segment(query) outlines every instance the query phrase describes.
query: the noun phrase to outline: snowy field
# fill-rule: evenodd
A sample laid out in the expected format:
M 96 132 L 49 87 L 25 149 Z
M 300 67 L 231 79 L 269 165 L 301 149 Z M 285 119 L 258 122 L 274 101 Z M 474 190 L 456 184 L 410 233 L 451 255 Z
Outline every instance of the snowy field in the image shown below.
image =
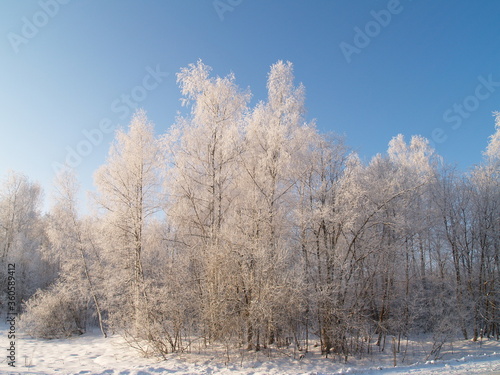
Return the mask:
M 293 352 L 251 353 L 245 351 L 231 353 L 229 364 L 223 347 L 218 351 L 200 351 L 193 347 L 193 354 L 171 355 L 166 361 L 142 357 L 127 345 L 120 336 L 104 339 L 96 331 L 78 337 L 59 340 L 40 340 L 22 336 L 16 339 L 16 368 L 8 367 L 5 354 L 0 361 L 0 374 L 25 374 L 138 375 L 181 374 L 309 374 L 313 375 L 328 374 L 421 374 L 500 374 L 500 342 L 486 339 L 482 342 L 458 341 L 444 347 L 441 353 L 442 359 L 435 361 L 424 361 L 433 343 L 422 340 L 408 343 L 405 362 L 394 368 L 392 364 L 393 359 L 389 349 L 383 354 L 377 353 L 362 359 L 350 358 L 347 364 L 335 359 L 324 359 L 312 351 L 303 359 L 293 359 Z M 7 352 L 7 332 L 5 326 L 1 326 L 1 341 Z M 400 352 L 398 360 L 402 360 Z

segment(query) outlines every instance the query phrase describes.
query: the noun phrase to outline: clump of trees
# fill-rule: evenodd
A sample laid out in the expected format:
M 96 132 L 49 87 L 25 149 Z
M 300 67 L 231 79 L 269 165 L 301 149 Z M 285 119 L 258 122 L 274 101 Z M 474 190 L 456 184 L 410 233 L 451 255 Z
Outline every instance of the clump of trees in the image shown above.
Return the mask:
M 181 70 L 177 77 L 188 115 L 179 117 L 166 134 L 156 136 L 144 110 L 136 111 L 127 129 L 118 130 L 106 163 L 95 173 L 95 212 L 82 218 L 77 209 L 78 183 L 69 171 L 57 177 L 53 208 L 45 215 L 39 214 L 40 187 L 19 174 L 8 175 L 0 192 L 1 261 L 19 263 L 24 283 L 19 298 L 27 303 L 21 320 L 27 332 L 39 337 L 55 337 L 84 332 L 88 323 L 99 326 L 104 336 L 110 331 L 123 333 L 131 344 L 147 354 L 163 355 L 188 349 L 193 339 L 252 350 L 292 344 L 307 351 L 309 338 L 319 341 L 322 353 L 346 356 L 384 349 L 387 335 L 406 337 L 418 333 L 433 333 L 437 338 L 459 333 L 465 338 L 500 337 L 499 295 L 500 265 L 500 116 L 486 150 L 483 164 L 464 174 L 446 166 L 424 138 L 415 135 L 407 142 L 400 134 L 391 140 L 387 151 L 364 165 L 336 134 L 322 134 L 305 117 L 303 85 L 295 85 L 291 62 L 274 63 L 267 78 L 268 98 L 249 108 L 250 92 L 239 89 L 234 76 L 212 77 L 209 68 L 200 61 Z M 2 284 L 6 281 L 2 265 Z

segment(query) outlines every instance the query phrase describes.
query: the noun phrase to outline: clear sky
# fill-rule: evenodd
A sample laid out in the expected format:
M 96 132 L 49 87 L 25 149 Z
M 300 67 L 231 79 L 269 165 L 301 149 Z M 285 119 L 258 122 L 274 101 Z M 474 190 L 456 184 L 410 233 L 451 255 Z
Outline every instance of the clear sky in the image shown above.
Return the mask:
M 176 112 L 181 109 L 175 75 L 183 67 L 200 59 L 214 68 L 214 74 L 223 75 L 233 71 L 241 88 L 251 87 L 253 103 L 266 97 L 266 77 L 270 65 L 281 59 L 293 62 L 297 81 L 306 85 L 307 119 L 315 118 L 321 132 L 333 131 L 345 135 L 348 144 L 366 160 L 385 150 L 390 139 L 399 133 L 409 136 L 419 134 L 433 140 L 436 150 L 449 162 L 465 170 L 480 162 L 489 137 L 494 131 L 493 111 L 500 111 L 500 0 L 444 0 L 280 0 L 86 0 L 1 0 L 0 5 L 0 179 L 11 169 L 22 172 L 41 183 L 49 196 L 54 173 L 54 163 L 62 163 L 72 150 L 76 155 L 77 173 L 85 189 L 92 189 L 92 173 L 104 162 L 116 126 L 127 126 L 133 106 L 144 107 L 159 133 L 163 133 L 175 120 Z

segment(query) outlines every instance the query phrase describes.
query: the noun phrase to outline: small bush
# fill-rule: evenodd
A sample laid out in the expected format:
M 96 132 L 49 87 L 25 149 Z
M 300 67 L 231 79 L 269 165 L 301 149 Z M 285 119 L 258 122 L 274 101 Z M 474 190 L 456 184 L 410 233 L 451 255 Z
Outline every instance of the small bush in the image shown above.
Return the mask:
M 53 287 L 47 290 L 38 290 L 25 304 L 25 312 L 21 315 L 19 328 L 33 337 L 51 339 L 69 337 L 76 334 L 83 334 L 85 330 L 86 305 L 80 293 L 76 293 L 68 288 L 62 283 L 58 283 Z

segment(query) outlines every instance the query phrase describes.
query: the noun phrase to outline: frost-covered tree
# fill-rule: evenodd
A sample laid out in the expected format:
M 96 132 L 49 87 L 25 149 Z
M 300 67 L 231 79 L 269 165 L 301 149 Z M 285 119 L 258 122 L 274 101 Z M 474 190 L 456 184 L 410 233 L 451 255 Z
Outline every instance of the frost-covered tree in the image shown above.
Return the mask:
M 496 118 L 495 127 L 495 132 L 490 138 L 488 145 L 484 154 L 487 160 L 488 165 L 492 166 L 492 167 L 496 168 L 496 172 L 498 173 L 499 166 L 500 162 L 500 113 L 495 113 Z
M 290 325 L 282 325 L 283 319 L 281 312 L 288 311 L 289 306 L 283 304 L 290 289 L 295 288 L 295 301 L 301 301 L 300 281 L 294 284 L 299 259 L 298 244 L 294 241 L 295 225 L 291 214 L 297 200 L 294 188 L 304 170 L 306 157 L 315 134 L 314 125 L 306 123 L 304 117 L 304 86 L 294 86 L 293 65 L 280 61 L 271 67 L 267 83 L 268 97 L 266 102 L 260 102 L 248 116 L 244 130 L 244 151 L 240 157 L 240 167 L 243 171 L 240 182 L 241 191 L 238 202 L 237 232 L 235 236 L 240 244 L 239 251 L 243 289 L 243 308 L 247 335 L 246 339 L 249 348 L 259 348 L 262 344 L 273 343 Z M 301 314 L 302 304 L 297 302 L 295 311 L 289 319 L 293 319 Z
M 164 137 L 164 144 L 169 155 L 167 177 L 165 183 L 168 196 L 167 214 L 169 222 L 174 228 L 175 246 L 183 248 L 189 259 L 188 261 L 198 306 L 204 336 L 210 340 L 219 338 L 227 332 L 233 321 L 236 297 L 231 296 L 236 287 L 233 278 L 237 275 L 231 253 L 231 235 L 233 223 L 229 219 L 234 208 L 233 202 L 237 194 L 237 178 L 241 173 L 238 157 L 241 152 L 241 142 L 240 127 L 249 97 L 248 93 L 241 91 L 235 83 L 235 77 L 231 74 L 226 77 L 210 77 L 210 68 L 200 61 L 181 70 L 177 77 L 183 96 L 183 104 L 190 106 L 189 116 L 179 118 L 168 134 Z
M 342 337 L 343 328 L 339 320 L 339 302 L 337 298 L 339 290 L 338 272 L 341 261 L 340 252 L 343 230 L 347 230 L 349 215 L 346 215 L 348 208 L 341 199 L 342 187 L 346 182 L 349 172 L 346 148 L 340 138 L 331 136 L 327 138 L 322 135 L 317 134 L 305 161 L 304 173 L 301 174 L 296 185 L 296 191 L 298 199 L 296 209 L 296 219 L 297 233 L 300 239 L 306 285 L 305 292 L 307 296 L 306 322 L 312 321 L 311 327 L 320 338 L 322 352 L 328 354 L 334 346 L 340 347 L 341 343 L 335 341 L 335 337 Z M 354 154 L 351 158 L 351 172 L 354 162 Z
M 469 264 L 469 271 L 472 271 L 470 261 L 473 258 L 472 237 L 470 221 L 471 217 L 471 191 L 469 183 L 465 177 L 457 175 L 455 171 L 443 171 L 440 176 L 439 183 L 435 192 L 435 198 L 436 204 L 439 209 L 440 217 L 442 221 L 442 229 L 443 237 L 446 239 L 447 249 L 450 255 L 456 304 L 456 316 L 458 320 L 458 326 L 464 338 L 468 338 L 469 317 L 471 306 L 469 297 L 465 286 L 468 273 L 464 270 L 464 265 Z
M 19 236 L 31 230 L 40 214 L 39 209 L 41 194 L 41 189 L 39 185 L 28 180 L 26 176 L 14 172 L 10 172 L 4 181 L 0 193 L 0 203 L 1 207 L 0 214 L 0 219 L 2 234 L 1 260 L 3 262 L 11 255 Z
M 18 307 L 22 301 L 30 297 L 38 287 L 42 287 L 51 281 L 52 274 L 50 267 L 45 270 L 43 269 L 46 264 L 42 259 L 39 249 L 44 245 L 46 240 L 43 229 L 43 221 L 40 211 L 42 192 L 40 186 L 22 174 L 10 171 L 0 184 L 0 257 L 1 293 L 6 293 L 7 263 L 16 264 L 16 275 L 19 280 L 17 287 Z M 8 299 L 3 298 L 1 304 Z
M 489 337 L 500 337 L 500 320 L 498 316 L 499 290 L 498 280 L 500 269 L 500 128 L 500 118 L 497 113 L 495 132 L 490 139 L 484 154 L 485 158 L 484 163 L 473 170 L 468 182 L 470 187 L 471 203 L 470 225 L 472 229 L 474 253 L 473 268 L 469 271 L 472 275 L 468 277 L 467 288 L 473 301 L 473 339 L 477 340 L 479 336 L 485 335 Z
M 134 333 L 144 329 L 144 323 L 148 321 L 148 305 L 145 284 L 145 271 L 143 266 L 144 234 L 148 222 L 161 208 L 160 193 L 161 188 L 160 175 L 160 168 L 162 164 L 160 149 L 154 135 L 153 124 L 149 122 L 144 110 L 138 110 L 134 115 L 127 130 L 121 129 L 117 131 L 106 162 L 95 174 L 95 184 L 97 188 L 95 199 L 102 215 L 104 235 L 102 242 L 108 269 L 107 275 L 109 284 L 108 306 L 113 323 L 128 326 Z
M 401 134 L 390 140 L 388 150 L 365 163 L 354 153 L 350 154 L 340 136 L 319 134 L 313 122 L 306 122 L 304 86 L 295 84 L 292 63 L 280 61 L 271 66 L 267 82 L 267 98 L 249 109 L 250 93 L 239 88 L 233 74 L 218 78 L 201 60 L 182 69 L 177 77 L 186 111 L 165 134 L 157 139 L 144 111 L 136 111 L 127 130 L 118 130 L 106 162 L 95 174 L 97 210 L 86 218 L 78 214 L 76 198 L 77 183 L 67 174 L 58 179 L 55 204 L 44 218 L 39 214 L 40 188 L 20 174 L 10 174 L 0 188 L 0 261 L 20 263 L 24 279 L 22 298 L 29 297 L 22 321 L 27 331 L 47 337 L 66 335 L 83 330 L 90 309 L 103 329 L 105 320 L 145 354 L 165 355 L 170 352 L 188 350 L 195 339 L 207 346 L 224 343 L 228 354 L 233 347 L 257 350 L 294 344 L 295 349 L 308 350 L 308 339 L 317 340 L 323 354 L 346 357 L 385 348 L 387 334 L 403 338 L 416 333 L 432 334 L 435 344 L 431 354 L 437 356 L 444 341 L 460 331 L 465 338 L 500 337 L 500 284 L 500 194 L 499 175 L 500 115 L 486 149 L 484 162 L 467 174 L 445 167 L 426 139 L 415 135 L 407 142 Z
M 442 225 L 442 231 L 449 257 L 450 280 L 453 285 L 455 302 L 452 306 L 458 326 L 464 338 L 472 337 L 474 341 L 483 335 L 500 337 L 497 305 L 498 287 L 496 280 L 498 279 L 499 239 L 500 196 L 498 159 L 498 142 L 499 128 L 497 116 L 496 131 L 491 137 L 484 155 L 486 160 L 469 174 L 460 174 L 456 171 L 442 171 L 435 195 L 435 199 Z
M 59 287 L 54 289 L 58 292 L 65 288 L 76 291 L 73 295 L 75 304 L 79 303 L 84 306 L 91 304 L 96 315 L 102 333 L 106 338 L 106 331 L 104 327 L 102 307 L 103 303 L 102 284 L 102 268 L 100 264 L 98 250 L 96 246 L 96 240 L 92 234 L 93 228 L 91 220 L 79 218 L 77 195 L 80 188 L 73 172 L 69 170 L 64 170 L 56 178 L 55 184 L 54 205 L 51 210 L 47 222 L 47 230 L 50 246 L 45 255 L 58 263 L 60 268 L 59 277 Z M 79 320 L 81 325 L 80 330 L 84 331 L 87 311 L 82 311 L 82 316 Z
M 361 349 L 363 343 L 348 340 L 348 336 L 367 337 L 377 334 L 377 344 L 383 348 L 385 336 L 389 331 L 394 333 L 401 329 L 402 319 L 405 315 L 404 308 L 404 294 L 393 286 L 403 284 L 405 252 L 401 251 L 417 229 L 413 228 L 411 206 L 417 206 L 416 200 L 432 177 L 432 152 L 423 139 L 415 137 L 408 146 L 400 135 L 391 141 L 387 156 L 378 155 L 365 167 L 353 155 L 339 171 L 319 188 L 316 203 L 319 220 L 314 231 L 318 278 L 324 280 L 318 289 L 321 293 L 317 297 L 319 330 L 324 353 L 335 352 L 345 355 Z M 331 186 L 327 194 L 322 192 L 327 186 Z

